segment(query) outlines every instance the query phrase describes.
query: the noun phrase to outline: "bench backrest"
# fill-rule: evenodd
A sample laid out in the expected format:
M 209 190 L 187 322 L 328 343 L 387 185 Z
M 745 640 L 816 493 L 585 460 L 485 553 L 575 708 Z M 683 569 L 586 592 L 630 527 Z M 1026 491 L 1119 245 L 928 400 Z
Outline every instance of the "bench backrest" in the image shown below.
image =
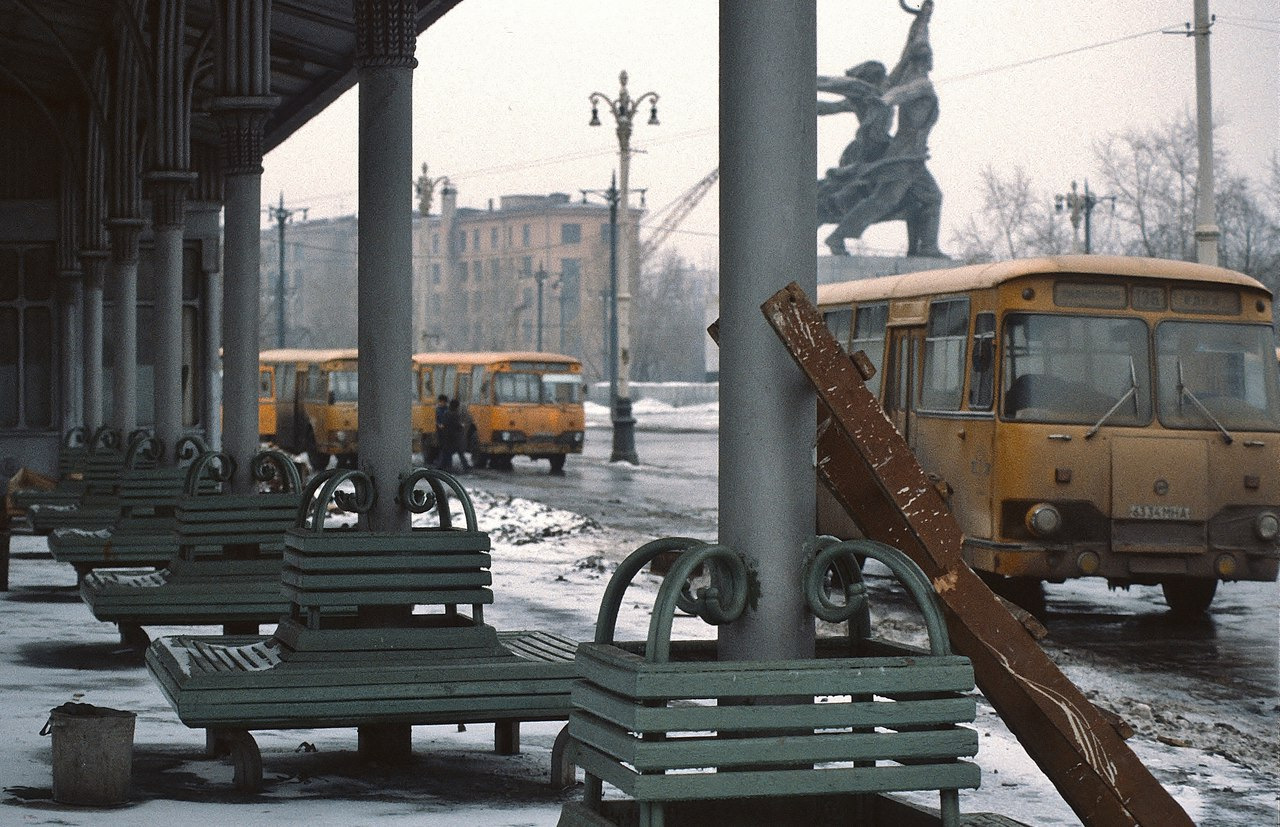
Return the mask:
M 302 493 L 301 479 L 291 460 L 280 451 L 260 451 L 251 461 L 249 471 L 257 483 L 275 483 L 280 490 L 249 494 L 218 493 L 220 489 L 227 487 L 236 473 L 236 463 L 225 453 L 203 451 L 186 470 L 183 495 L 178 500 L 176 514 L 181 556 L 188 559 L 206 555 L 197 551 L 212 546 L 222 546 L 224 556 L 245 557 L 278 557 L 283 553 L 285 533 L 295 522 Z
M 489 536 L 478 530 L 469 497 L 455 478 L 443 472 L 419 468 L 402 482 L 400 502 L 416 514 L 435 509 L 440 519 L 439 527 L 395 532 L 325 530 L 324 524 L 330 501 L 341 510 L 364 515 L 372 505 L 373 487 L 367 476 L 357 470 L 335 469 L 315 476 L 304 492 L 296 523 L 286 532 L 282 589 L 293 605 L 293 615 L 318 624 L 321 610 L 338 608 L 408 608 L 418 605 L 441 605 L 450 610 L 459 605 L 470 605 L 477 622 L 482 604 L 492 603 Z M 448 504 L 450 492 L 461 502 L 466 518 L 466 528 L 452 528 Z M 427 495 L 415 486 L 424 481 L 432 491 Z

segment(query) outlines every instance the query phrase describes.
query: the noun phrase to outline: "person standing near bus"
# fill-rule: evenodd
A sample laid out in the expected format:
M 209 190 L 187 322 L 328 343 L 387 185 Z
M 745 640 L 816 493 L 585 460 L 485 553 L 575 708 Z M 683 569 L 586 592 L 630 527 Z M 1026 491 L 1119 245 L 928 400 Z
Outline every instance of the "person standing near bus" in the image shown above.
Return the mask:
M 435 438 L 435 459 L 438 460 L 443 447 L 444 420 L 448 409 L 448 397 L 444 394 L 440 394 L 437 398 L 434 416 Z
M 452 458 L 454 454 L 458 455 L 461 471 L 465 473 L 470 471 L 470 466 L 464 452 L 465 446 L 465 422 L 461 413 L 458 398 L 450 399 L 444 415 L 438 419 L 437 426 L 440 443 L 440 451 L 436 466 L 440 470 L 448 471 L 452 470 Z

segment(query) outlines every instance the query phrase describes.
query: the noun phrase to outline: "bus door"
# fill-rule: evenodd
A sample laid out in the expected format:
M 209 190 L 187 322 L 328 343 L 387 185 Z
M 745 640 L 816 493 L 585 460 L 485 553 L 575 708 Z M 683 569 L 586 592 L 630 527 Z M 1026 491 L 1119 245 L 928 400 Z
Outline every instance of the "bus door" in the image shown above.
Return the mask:
M 923 350 L 924 326 L 912 327 L 895 327 L 889 329 L 888 365 L 886 375 L 884 398 L 884 407 L 886 415 L 910 446 L 914 447 L 914 437 L 912 421 L 920 380 L 920 361 Z

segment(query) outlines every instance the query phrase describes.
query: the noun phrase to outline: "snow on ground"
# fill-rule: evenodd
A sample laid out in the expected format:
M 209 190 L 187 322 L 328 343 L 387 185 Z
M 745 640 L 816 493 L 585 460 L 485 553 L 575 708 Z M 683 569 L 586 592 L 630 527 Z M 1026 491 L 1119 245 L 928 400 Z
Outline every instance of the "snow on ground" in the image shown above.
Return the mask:
M 676 407 L 654 399 L 641 399 L 633 403 L 632 413 L 637 422 L 636 427 L 652 432 L 718 431 L 719 407 L 718 402 L 707 403 Z M 610 410 L 608 406 L 589 401 L 584 403 L 587 427 L 608 427 L 610 423 Z
M 560 723 L 526 724 L 522 730 L 523 754 L 511 757 L 493 755 L 490 726 L 414 728 L 415 762 L 409 769 L 359 765 L 354 729 L 257 732 L 268 783 L 262 795 L 239 796 L 230 789 L 231 768 L 225 761 L 202 758 L 203 734 L 183 727 L 136 658 L 119 648 L 115 627 L 94 621 L 79 599 L 71 568 L 51 561 L 43 538 L 14 536 L 10 592 L 0 598 L 0 700 L 8 719 L 6 749 L 0 759 L 0 780 L 6 792 L 0 811 L 0 824 L 125 825 L 167 823 L 362 825 L 555 825 L 563 802 L 581 795 L 581 788 L 562 793 L 547 788 L 550 749 Z M 589 640 L 602 592 L 615 565 L 630 551 L 618 534 L 592 519 L 518 498 L 496 495 L 469 487 L 481 527 L 492 536 L 495 604 L 486 609 L 486 620 L 500 629 L 543 628 Z M 1119 709 L 1139 731 L 1130 744 L 1199 824 L 1267 824 L 1276 803 L 1275 775 L 1240 757 L 1203 747 L 1198 722 L 1161 710 Z M 129 804 L 115 810 L 84 810 L 51 802 L 51 742 L 38 734 L 51 708 L 72 699 L 137 712 L 133 797 Z M 1077 825 L 1077 819 L 986 702 L 978 695 L 982 788 L 961 793 L 962 810 L 1002 812 L 1036 825 Z M 644 572 L 628 594 L 618 636 L 642 640 L 660 580 Z M 924 640 L 919 627 L 877 618 L 877 633 L 913 644 Z M 715 631 L 695 619 L 679 618 L 673 634 L 676 638 L 713 637 Z M 916 800 L 936 806 L 936 794 L 917 794 Z M 153 636 L 191 630 L 158 627 Z

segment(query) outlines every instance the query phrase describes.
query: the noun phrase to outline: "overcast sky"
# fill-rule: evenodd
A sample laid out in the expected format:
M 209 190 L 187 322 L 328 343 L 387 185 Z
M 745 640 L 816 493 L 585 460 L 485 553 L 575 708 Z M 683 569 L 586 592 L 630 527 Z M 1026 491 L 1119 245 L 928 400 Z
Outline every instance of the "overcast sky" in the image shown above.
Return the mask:
M 447 175 L 458 187 L 460 205 L 480 207 L 505 194 L 560 192 L 606 187 L 619 150 L 612 125 L 588 128 L 591 91 L 617 96 L 619 70 L 627 69 L 631 94 L 658 91 L 661 126 L 636 124 L 631 186 L 646 187 L 650 211 L 666 207 L 717 165 L 717 1 L 624 3 L 611 0 L 466 0 L 419 38 L 414 86 L 414 175 L 425 160 L 432 175 Z M 1167 121 L 1195 111 L 1193 38 L 1159 31 L 1182 28 L 1192 17 L 1192 0 L 937 0 L 931 31 L 941 116 L 931 135 L 931 168 L 944 193 L 941 247 L 951 249 L 951 230 L 980 205 L 979 170 L 1021 165 L 1044 192 L 1065 192 L 1073 179 L 1098 178 L 1091 147 L 1107 133 Z M 1261 176 L 1280 139 L 1280 5 L 1271 0 L 1209 0 L 1217 20 L 1211 37 L 1216 148 L 1226 152 L 1234 170 Z M 353 89 L 265 158 L 264 197 L 311 210 L 313 218 L 356 211 L 357 89 Z M 910 20 L 894 0 L 818 0 L 818 70 L 833 75 L 862 60 L 897 61 Z M 715 265 L 718 221 L 717 192 L 711 191 L 670 242 L 695 263 Z M 818 173 L 833 164 L 856 128 L 855 115 L 821 117 L 818 132 Z M 905 250 L 905 230 L 900 222 L 870 228 L 863 239 L 872 252 L 892 254 Z M 412 181 L 405 181 L 405 198 L 412 199 Z

